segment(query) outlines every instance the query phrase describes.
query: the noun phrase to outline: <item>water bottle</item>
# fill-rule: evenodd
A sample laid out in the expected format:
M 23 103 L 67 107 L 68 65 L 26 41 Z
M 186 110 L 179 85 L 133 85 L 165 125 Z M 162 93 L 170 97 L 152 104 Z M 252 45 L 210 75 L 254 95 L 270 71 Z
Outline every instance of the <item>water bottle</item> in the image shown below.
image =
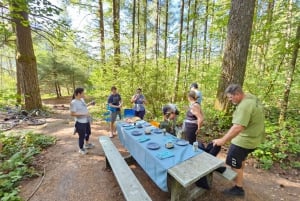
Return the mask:
M 193 150 L 196 152 L 198 149 L 198 142 L 196 141 L 194 142 L 193 143 Z

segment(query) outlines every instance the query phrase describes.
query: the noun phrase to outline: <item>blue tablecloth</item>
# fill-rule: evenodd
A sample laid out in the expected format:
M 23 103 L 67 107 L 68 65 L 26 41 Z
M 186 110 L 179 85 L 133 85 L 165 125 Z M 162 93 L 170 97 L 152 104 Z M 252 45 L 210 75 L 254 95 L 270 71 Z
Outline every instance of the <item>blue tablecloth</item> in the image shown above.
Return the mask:
M 163 133 L 157 134 L 152 131 L 151 135 L 145 135 L 144 131 L 146 128 L 150 128 L 154 129 L 156 127 L 145 127 L 141 128 L 129 127 L 124 127 L 124 122 L 117 122 L 117 130 L 120 141 L 125 148 L 129 151 L 132 156 L 144 170 L 148 175 L 157 185 L 162 190 L 166 192 L 168 191 L 167 182 L 167 170 L 172 167 L 202 152 L 199 148 L 197 152 L 193 151 L 192 145 L 180 146 L 175 143 L 178 139 L 172 135 L 167 133 L 164 137 Z M 148 149 L 146 144 L 155 142 L 159 144 L 160 148 L 156 150 Z M 169 141 L 174 141 L 174 148 L 170 149 L 165 148 L 165 144 Z M 142 135 L 135 136 L 131 133 L 133 132 L 141 131 Z M 167 156 L 167 158 L 161 159 L 160 160 L 161 156 Z M 139 121 L 139 123 L 143 123 L 147 124 L 147 122 Z M 150 138 L 149 140 L 145 140 L 145 138 Z

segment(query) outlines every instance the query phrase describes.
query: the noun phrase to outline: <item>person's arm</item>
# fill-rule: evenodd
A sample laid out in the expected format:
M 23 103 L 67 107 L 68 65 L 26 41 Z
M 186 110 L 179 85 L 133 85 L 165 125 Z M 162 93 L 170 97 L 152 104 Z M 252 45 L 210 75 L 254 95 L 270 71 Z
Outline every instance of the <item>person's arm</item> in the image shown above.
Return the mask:
M 91 115 L 88 113 L 79 113 L 71 111 L 71 116 L 78 117 L 88 117 Z
M 120 95 L 119 96 L 120 100 L 119 101 L 119 108 L 121 108 L 123 103 L 122 104 L 122 99 Z
M 134 103 L 137 99 L 138 95 L 136 94 L 134 95 L 133 95 L 131 99 L 131 103 Z
M 200 131 L 200 129 L 202 125 L 204 119 L 201 109 L 200 105 L 196 104 L 192 106 L 191 110 L 192 114 L 196 116 L 197 118 L 197 124 L 198 126 L 197 133 L 201 132 Z
M 213 140 L 213 145 L 216 146 L 221 146 L 225 144 L 227 142 L 232 140 L 230 139 L 232 139 L 238 135 L 238 134 L 244 130 L 244 126 L 237 124 L 233 124 L 232 126 L 226 134 L 221 138 Z

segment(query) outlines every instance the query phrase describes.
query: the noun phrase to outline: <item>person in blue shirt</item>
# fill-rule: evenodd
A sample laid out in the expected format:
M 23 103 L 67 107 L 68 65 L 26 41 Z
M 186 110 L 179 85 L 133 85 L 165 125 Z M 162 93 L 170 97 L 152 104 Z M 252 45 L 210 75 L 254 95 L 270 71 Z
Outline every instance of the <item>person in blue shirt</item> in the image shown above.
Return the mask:
M 111 120 L 110 125 L 111 133 L 109 137 L 113 138 L 115 130 L 114 125 L 117 116 L 118 114 L 121 120 L 121 113 L 122 101 L 121 97 L 119 93 L 117 93 L 117 89 L 114 85 L 112 88 L 111 86 L 111 94 L 108 98 L 108 105 L 110 109 L 111 113 Z
M 197 101 L 201 106 L 202 98 L 202 94 L 200 90 L 199 92 L 198 85 L 197 83 L 192 83 L 190 87 L 190 90 L 195 92 L 196 93 Z
M 146 101 L 145 97 L 142 93 L 142 89 L 140 88 L 138 88 L 135 95 L 132 96 L 131 101 L 133 104 L 134 102 L 134 108 L 133 108 L 135 112 L 135 116 L 139 117 L 139 118 L 143 119 L 146 111 L 145 112 L 145 107 L 144 105 Z

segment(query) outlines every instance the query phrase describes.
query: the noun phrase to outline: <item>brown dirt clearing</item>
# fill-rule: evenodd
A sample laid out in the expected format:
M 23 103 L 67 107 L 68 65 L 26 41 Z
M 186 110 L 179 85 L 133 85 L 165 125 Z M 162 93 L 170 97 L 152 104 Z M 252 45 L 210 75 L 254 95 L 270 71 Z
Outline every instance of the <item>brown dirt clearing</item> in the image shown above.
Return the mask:
M 47 125 L 30 128 L 36 132 L 41 132 L 47 135 L 55 136 L 58 142 L 38 156 L 36 162 L 41 169 L 41 173 L 45 167 L 45 175 L 34 179 L 22 182 L 21 187 L 21 195 L 24 200 L 27 200 L 40 182 L 41 184 L 30 200 L 33 201 L 77 201 L 81 200 L 86 201 L 123 201 L 124 199 L 120 188 L 112 172 L 106 170 L 104 153 L 98 141 L 98 137 L 102 135 L 108 135 L 108 125 L 100 122 L 93 122 L 92 129 L 91 142 L 95 144 L 95 148 L 89 150 L 88 155 L 80 155 L 78 152 L 78 139 L 77 135 L 72 135 L 74 123 L 67 110 L 54 110 L 52 117 L 47 119 Z M 288 175 L 284 178 L 275 173 L 254 168 L 253 160 L 248 160 L 245 175 L 244 186 L 246 193 L 245 198 L 238 198 L 226 197 L 220 192 L 226 188 L 231 187 L 233 183 L 226 180 L 215 174 L 213 182 L 213 188 L 196 200 L 208 201 L 212 200 L 217 201 L 237 201 L 241 200 L 254 201 L 269 201 L 273 200 L 292 201 L 296 201 L 300 200 L 300 189 L 299 174 Z M 170 199 L 169 194 L 162 191 L 158 188 L 138 165 L 135 164 L 130 166 L 133 171 L 153 201 L 165 201 Z M 112 140 L 124 157 L 129 154 L 119 142 L 118 137 L 114 137 Z M 69 99 L 55 104 L 63 104 L 67 107 Z M 224 158 L 225 154 L 221 153 L 219 157 Z M 294 175 L 298 175 L 298 177 L 291 177 Z

